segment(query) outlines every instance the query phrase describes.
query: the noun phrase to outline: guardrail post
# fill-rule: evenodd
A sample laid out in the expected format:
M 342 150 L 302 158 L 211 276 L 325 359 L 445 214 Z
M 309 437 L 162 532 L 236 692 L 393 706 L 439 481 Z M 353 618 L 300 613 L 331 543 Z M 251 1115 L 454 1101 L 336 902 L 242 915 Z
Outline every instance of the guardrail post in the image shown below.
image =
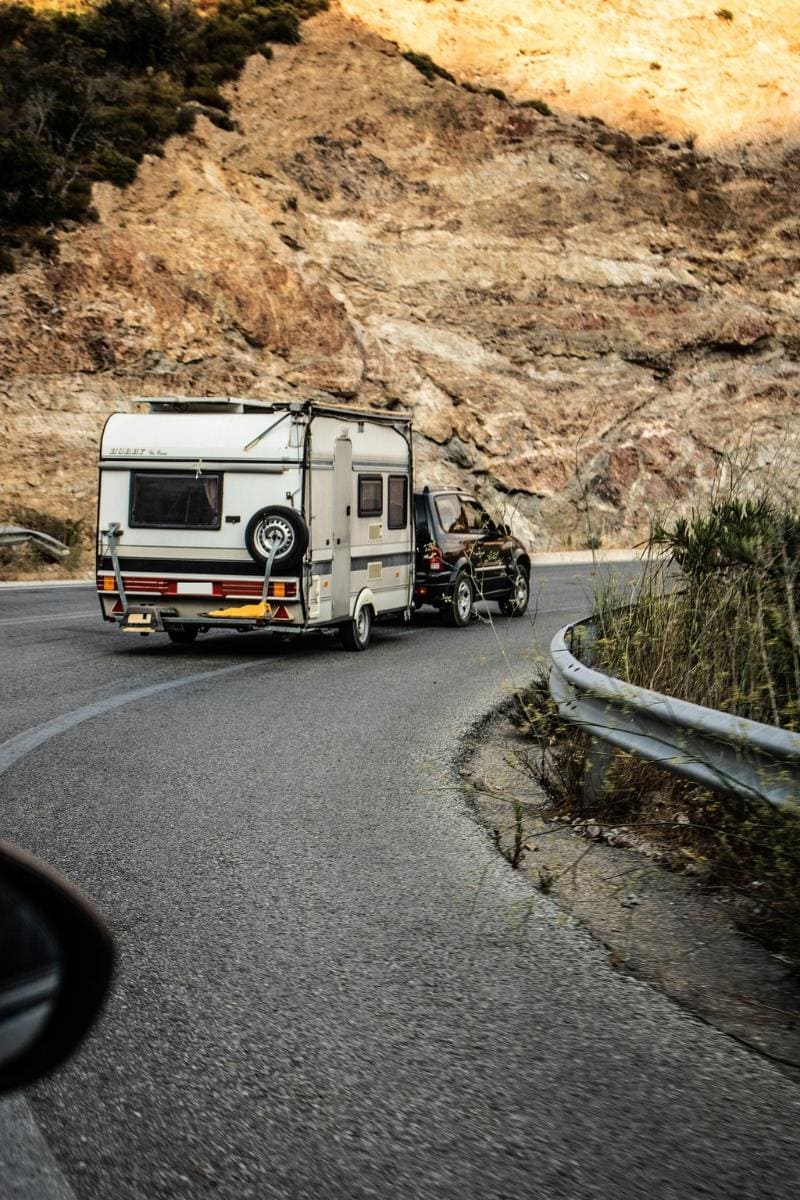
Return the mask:
M 602 797 L 609 769 L 613 759 L 613 749 L 611 745 L 597 737 L 591 736 L 589 740 L 589 747 L 587 752 L 583 780 L 583 798 L 584 806 L 593 805 Z

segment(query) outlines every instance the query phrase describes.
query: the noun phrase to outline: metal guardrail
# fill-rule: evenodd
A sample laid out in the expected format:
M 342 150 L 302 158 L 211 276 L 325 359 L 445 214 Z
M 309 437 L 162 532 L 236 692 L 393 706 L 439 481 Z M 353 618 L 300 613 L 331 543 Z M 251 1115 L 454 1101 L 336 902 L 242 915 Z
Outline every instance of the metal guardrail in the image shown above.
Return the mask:
M 68 556 L 70 552 L 70 548 L 55 538 L 42 532 L 15 526 L 0 526 L 0 548 L 33 541 L 42 552 L 55 559 L 62 559 Z
M 800 734 L 721 712 L 645 689 L 606 675 L 582 663 L 573 652 L 590 647 L 595 634 L 591 619 L 562 628 L 553 638 L 550 649 L 552 663 L 548 687 L 562 717 L 587 732 L 591 738 L 585 785 L 589 795 L 600 791 L 613 746 L 651 761 L 663 769 L 717 791 L 734 793 L 751 800 L 763 800 L 784 811 L 800 816 Z

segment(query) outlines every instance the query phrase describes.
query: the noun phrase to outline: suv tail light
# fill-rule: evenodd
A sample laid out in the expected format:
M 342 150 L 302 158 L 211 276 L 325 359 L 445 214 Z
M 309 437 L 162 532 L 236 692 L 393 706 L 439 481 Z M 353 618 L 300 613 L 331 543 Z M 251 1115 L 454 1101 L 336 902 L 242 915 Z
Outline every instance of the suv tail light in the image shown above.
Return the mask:
M 440 571 L 445 569 L 444 556 L 441 548 L 437 545 L 433 545 L 426 553 L 425 558 L 428 568 L 432 572 Z

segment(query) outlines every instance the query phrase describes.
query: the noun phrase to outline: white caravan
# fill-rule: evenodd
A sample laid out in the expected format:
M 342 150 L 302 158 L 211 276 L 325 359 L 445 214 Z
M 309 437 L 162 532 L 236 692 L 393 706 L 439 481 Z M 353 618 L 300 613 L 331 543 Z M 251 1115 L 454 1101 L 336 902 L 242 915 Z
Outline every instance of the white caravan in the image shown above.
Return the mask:
M 123 631 L 144 634 L 163 631 L 175 642 L 190 642 L 210 627 L 300 633 L 312 628 L 337 627 L 347 648 L 361 651 L 368 645 L 373 620 L 389 614 L 409 617 L 414 583 L 413 525 L 410 519 L 412 456 L 410 417 L 404 415 L 340 408 L 317 403 L 270 403 L 246 399 L 169 397 L 147 400 L 150 411 L 109 417 L 101 442 L 97 564 L 97 587 L 105 620 L 117 622 Z

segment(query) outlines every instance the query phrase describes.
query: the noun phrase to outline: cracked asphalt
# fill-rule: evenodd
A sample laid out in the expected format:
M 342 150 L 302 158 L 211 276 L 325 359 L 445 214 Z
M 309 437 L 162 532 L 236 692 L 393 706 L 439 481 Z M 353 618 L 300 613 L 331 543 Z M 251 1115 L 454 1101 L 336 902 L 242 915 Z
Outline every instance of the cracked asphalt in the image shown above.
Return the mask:
M 352 1197 L 489 1198 L 794 1198 L 800 1190 L 797 1144 L 799 1090 L 795 1081 L 638 982 L 615 972 L 602 949 L 506 866 L 469 814 L 452 770 L 461 734 L 516 682 L 525 682 L 557 626 L 587 613 L 588 568 L 556 567 L 535 571 L 536 619 L 443 629 L 432 615 L 412 627 L 379 626 L 366 654 L 347 654 L 334 639 L 317 635 L 288 645 L 262 636 L 209 635 L 190 648 L 120 635 L 100 622 L 91 588 L 0 591 L 0 662 L 5 700 L 0 735 L 7 742 L 49 722 L 46 738 L 13 758 L 0 779 L 0 834 L 51 862 L 92 895 L 114 930 L 121 958 L 115 989 L 99 1026 L 68 1067 L 3 1108 L 6 1137 L 43 1136 L 53 1160 L 46 1191 L 30 1154 L 19 1154 L 3 1178 L 13 1197 L 122 1200 Z M 122 703 L 120 697 L 161 683 L 177 684 Z

